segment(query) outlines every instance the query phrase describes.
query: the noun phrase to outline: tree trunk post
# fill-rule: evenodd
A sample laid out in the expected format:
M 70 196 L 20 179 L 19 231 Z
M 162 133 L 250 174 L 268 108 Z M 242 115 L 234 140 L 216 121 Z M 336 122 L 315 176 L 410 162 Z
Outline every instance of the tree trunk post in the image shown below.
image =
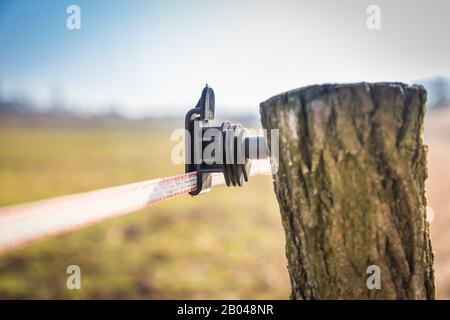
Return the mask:
M 426 148 L 422 140 L 426 93 L 423 87 L 394 83 L 358 83 L 342 85 L 316 85 L 293 90 L 273 97 L 260 104 L 261 121 L 264 129 L 279 129 L 279 169 L 274 175 L 274 186 L 280 208 L 286 240 L 286 253 L 292 289 L 291 299 L 435 299 L 433 257 L 426 214 L 424 183 L 427 176 L 426 163 Z M 270 152 L 275 147 L 268 138 Z M 374 282 L 379 274 L 380 288 Z

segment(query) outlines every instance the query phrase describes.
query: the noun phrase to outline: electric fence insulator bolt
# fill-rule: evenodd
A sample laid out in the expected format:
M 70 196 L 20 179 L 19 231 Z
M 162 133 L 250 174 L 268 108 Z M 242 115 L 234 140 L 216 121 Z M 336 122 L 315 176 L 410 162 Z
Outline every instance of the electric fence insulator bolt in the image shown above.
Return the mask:
M 251 163 L 253 159 L 264 159 L 268 158 L 268 153 L 266 144 L 266 140 L 264 136 L 246 136 L 246 130 L 241 124 L 225 121 L 220 125 L 211 125 L 210 121 L 214 120 L 215 108 L 215 100 L 214 91 L 207 85 L 206 85 L 195 108 L 188 111 L 185 118 L 185 127 L 186 131 L 185 144 L 185 172 L 197 172 L 197 189 L 189 193 L 193 196 L 210 190 L 212 186 L 212 173 L 223 173 L 227 186 L 242 186 L 244 181 L 248 181 L 250 174 Z M 204 156 L 209 153 L 209 157 Z

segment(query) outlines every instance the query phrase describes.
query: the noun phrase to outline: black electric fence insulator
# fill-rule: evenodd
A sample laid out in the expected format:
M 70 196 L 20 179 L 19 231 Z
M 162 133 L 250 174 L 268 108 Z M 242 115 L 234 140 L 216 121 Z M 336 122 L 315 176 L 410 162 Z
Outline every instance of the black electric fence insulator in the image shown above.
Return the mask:
M 187 112 L 185 119 L 185 127 L 187 134 L 185 148 L 185 173 L 197 171 L 197 188 L 189 194 L 194 195 L 210 190 L 212 186 L 212 173 L 222 173 L 227 186 L 242 186 L 245 182 L 249 180 L 250 175 L 251 161 L 254 159 L 264 159 L 268 157 L 266 142 L 264 136 L 246 136 L 246 131 L 242 124 L 225 121 L 219 126 L 215 126 L 209 125 L 209 121 L 214 120 L 215 108 L 215 101 L 213 89 L 207 86 L 203 90 L 196 107 Z M 209 154 L 210 151 L 210 156 L 204 158 L 205 153 Z

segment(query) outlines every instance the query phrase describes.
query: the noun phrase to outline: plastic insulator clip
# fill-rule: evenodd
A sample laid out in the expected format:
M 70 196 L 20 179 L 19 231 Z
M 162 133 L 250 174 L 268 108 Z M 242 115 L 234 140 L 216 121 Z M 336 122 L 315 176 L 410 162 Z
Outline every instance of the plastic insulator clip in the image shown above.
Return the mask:
M 241 124 L 225 121 L 219 126 L 210 124 L 210 120 L 214 120 L 215 108 L 215 102 L 214 91 L 207 85 L 206 85 L 195 108 L 188 111 L 185 118 L 185 173 L 197 171 L 197 184 L 196 189 L 189 194 L 196 195 L 210 190 L 212 186 L 212 173 L 223 173 L 227 186 L 242 186 L 244 182 L 249 180 L 251 164 L 252 159 L 262 159 L 268 157 L 266 141 L 264 136 L 247 136 L 245 128 Z

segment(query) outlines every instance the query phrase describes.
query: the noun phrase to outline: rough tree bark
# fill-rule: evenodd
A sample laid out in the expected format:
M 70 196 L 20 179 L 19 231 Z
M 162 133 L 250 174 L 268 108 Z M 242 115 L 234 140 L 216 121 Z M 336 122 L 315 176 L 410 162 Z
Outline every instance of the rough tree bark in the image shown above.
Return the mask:
M 409 86 L 398 83 L 359 84 L 310 86 L 280 94 L 262 103 L 260 107 L 262 126 L 267 129 L 279 129 L 279 170 L 274 176 L 274 185 L 281 212 L 286 239 L 286 252 L 292 289 L 291 299 L 435 299 L 433 257 L 426 214 L 426 200 L 424 192 L 424 182 L 427 176 L 426 165 L 426 150 L 422 138 L 426 91 L 420 86 Z M 368 289 L 366 283 L 368 276 L 367 267 L 376 264 L 381 270 L 381 289 Z

